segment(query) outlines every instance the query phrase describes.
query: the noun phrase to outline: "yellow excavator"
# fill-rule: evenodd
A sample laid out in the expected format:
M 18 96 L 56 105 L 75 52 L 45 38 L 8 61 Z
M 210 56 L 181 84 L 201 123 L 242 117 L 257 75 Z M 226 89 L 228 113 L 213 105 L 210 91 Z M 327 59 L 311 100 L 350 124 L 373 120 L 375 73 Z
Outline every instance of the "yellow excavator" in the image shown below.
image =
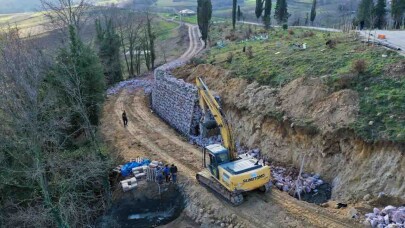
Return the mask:
M 240 205 L 243 201 L 243 193 L 251 190 L 259 189 L 263 191 L 267 191 L 269 187 L 270 175 L 270 167 L 259 163 L 257 159 L 250 156 L 238 156 L 232 135 L 230 126 L 225 117 L 219 104 L 202 79 L 199 77 L 196 78 L 196 85 L 198 89 L 199 103 L 203 114 L 200 124 L 200 129 L 212 123 L 213 119 L 220 131 L 222 139 L 223 145 L 219 144 L 215 144 L 209 145 L 203 148 L 203 157 L 202 162 L 205 169 L 196 175 L 197 180 L 202 184 L 210 188 L 228 200 L 235 206 Z M 208 153 L 208 165 L 206 158 Z

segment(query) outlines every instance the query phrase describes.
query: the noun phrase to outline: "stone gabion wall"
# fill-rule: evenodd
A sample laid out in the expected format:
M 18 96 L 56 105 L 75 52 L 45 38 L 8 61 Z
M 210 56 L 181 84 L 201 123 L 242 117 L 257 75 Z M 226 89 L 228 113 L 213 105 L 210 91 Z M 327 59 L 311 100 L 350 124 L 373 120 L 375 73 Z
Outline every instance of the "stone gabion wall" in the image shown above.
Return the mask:
M 155 70 L 154 74 L 155 78 L 155 82 L 152 91 L 152 108 L 158 115 L 170 125 L 185 136 L 190 137 L 192 126 L 194 123 L 193 119 L 195 107 L 198 102 L 198 93 L 196 88 L 194 85 L 187 83 L 182 80 L 177 79 L 171 75 L 167 67 L 163 67 Z

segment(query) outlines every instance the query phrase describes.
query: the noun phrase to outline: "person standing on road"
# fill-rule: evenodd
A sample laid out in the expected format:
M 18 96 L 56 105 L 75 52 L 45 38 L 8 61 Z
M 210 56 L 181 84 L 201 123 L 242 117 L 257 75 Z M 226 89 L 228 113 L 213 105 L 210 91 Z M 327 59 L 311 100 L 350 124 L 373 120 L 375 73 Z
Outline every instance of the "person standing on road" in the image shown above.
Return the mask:
M 169 165 L 165 165 L 164 169 L 163 170 L 163 174 L 165 177 L 166 183 L 170 182 L 170 170 L 168 166 Z
M 124 127 L 127 127 L 128 123 L 127 115 L 126 114 L 125 109 L 122 114 L 123 124 L 124 122 Z
M 157 174 L 156 178 L 159 184 L 162 184 L 163 180 L 162 171 L 159 166 L 158 168 L 157 166 L 156 171 L 156 176 Z
M 175 183 L 176 183 L 177 177 L 177 167 L 172 164 L 170 168 L 171 178 L 172 176 L 172 182 Z

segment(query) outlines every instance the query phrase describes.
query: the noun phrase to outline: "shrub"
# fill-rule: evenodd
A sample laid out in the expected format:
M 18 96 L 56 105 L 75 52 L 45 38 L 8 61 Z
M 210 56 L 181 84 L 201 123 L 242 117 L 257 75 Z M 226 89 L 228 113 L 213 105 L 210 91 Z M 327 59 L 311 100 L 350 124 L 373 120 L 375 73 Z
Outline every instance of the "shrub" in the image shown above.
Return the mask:
M 201 64 L 205 64 L 207 62 L 203 59 L 199 58 L 196 57 L 194 57 L 190 59 L 190 63 L 196 66 Z
M 291 29 L 289 29 L 288 32 L 289 35 L 294 35 L 294 31 Z
M 231 63 L 232 63 L 232 61 L 234 56 L 233 52 L 229 52 L 227 56 L 226 62 Z
M 233 31 L 231 33 L 225 36 L 225 39 L 228 40 L 232 41 L 236 41 L 238 38 Z
M 253 58 L 253 53 L 252 46 L 248 46 L 246 52 L 246 54 L 249 59 Z
M 312 31 L 305 31 L 302 36 L 303 38 L 310 37 L 314 36 L 316 34 Z
M 338 78 L 337 78 L 335 83 L 334 84 L 334 88 L 336 91 L 339 90 L 351 88 L 351 87 L 355 82 L 358 78 L 357 75 L 349 73 L 350 74 L 346 74 L 342 75 Z
M 354 60 L 352 64 L 352 70 L 354 73 L 361 74 L 365 72 L 367 68 L 367 64 L 365 60 L 361 59 L 357 59 L 359 60 Z
M 334 40 L 328 40 L 326 43 L 327 46 L 332 49 L 336 47 L 336 43 L 338 43 Z
M 286 30 L 288 29 L 288 25 L 287 24 L 283 24 L 282 27 L 285 31 Z

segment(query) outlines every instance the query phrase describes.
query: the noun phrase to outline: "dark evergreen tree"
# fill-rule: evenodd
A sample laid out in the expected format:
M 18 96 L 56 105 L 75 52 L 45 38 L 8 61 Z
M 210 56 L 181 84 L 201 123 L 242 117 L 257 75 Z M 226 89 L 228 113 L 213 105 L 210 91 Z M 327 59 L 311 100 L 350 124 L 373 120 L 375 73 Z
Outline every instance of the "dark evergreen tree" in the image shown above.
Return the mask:
M 237 15 L 237 19 L 239 22 L 242 18 L 242 13 L 240 7 L 240 5 L 238 5 Z
M 373 0 L 361 0 L 361 1 L 359 4 L 357 18 L 358 24 L 359 22 L 360 29 L 362 29 L 365 27 L 371 28 L 372 26 L 372 21 L 371 21 L 374 11 L 374 5 Z
M 288 22 L 288 18 L 291 16 L 288 12 L 288 8 L 286 0 L 277 0 L 275 10 L 275 14 L 274 16 L 278 23 L 279 24 L 285 24 Z
M 270 16 L 271 14 L 272 0 L 265 0 L 265 4 L 263 20 L 264 24 L 266 29 L 270 28 L 271 22 L 271 18 Z
M 151 67 L 153 70 L 155 67 L 155 61 L 156 57 L 155 50 L 155 41 L 156 37 L 153 31 L 152 26 L 152 18 L 149 13 L 149 12 L 146 13 L 147 25 L 147 39 L 149 54 L 151 55 L 149 55 Z
M 201 37 L 205 44 L 204 48 L 205 46 L 206 48 L 207 44 L 209 29 L 210 22 L 212 15 L 212 7 L 211 0 L 198 0 L 197 3 L 197 18 L 199 29 L 201 33 Z
M 313 25 L 313 23 L 316 17 L 316 10 L 317 0 L 313 0 L 312 6 L 310 14 L 311 14 L 310 21 L 311 19 L 311 25 Z
M 305 23 L 304 21 L 305 26 L 307 26 L 309 22 L 309 13 L 306 13 Z
M 70 46 L 61 50 L 57 58 L 57 63 L 53 70 L 52 69 L 50 80 L 53 81 L 54 85 L 60 89 L 59 95 L 64 102 L 63 103 L 69 107 L 72 107 L 72 111 L 71 128 L 75 130 L 79 129 L 88 122 L 93 125 L 98 125 L 100 112 L 102 103 L 104 101 L 105 81 L 103 71 L 103 67 L 98 57 L 89 46 L 84 44 L 78 37 L 74 27 L 70 25 Z
M 236 22 L 236 18 L 237 10 L 236 12 L 237 8 L 237 0 L 233 0 L 232 11 L 232 24 L 234 30 L 235 28 Z
M 99 18 L 95 20 L 97 37 L 96 42 L 98 46 L 99 50 L 98 54 L 103 65 L 104 73 L 106 80 L 107 84 L 111 85 L 120 81 L 123 79 L 120 61 L 120 40 L 115 30 L 112 19 L 111 18 L 107 19 L 106 17 L 103 23 Z
M 376 15 L 375 26 L 376 28 L 381 29 L 385 26 L 386 22 L 386 1 L 384 0 L 378 0 L 376 5 L 375 8 L 375 17 Z
M 391 15 L 394 21 L 393 27 L 395 28 L 393 29 L 400 29 L 404 24 L 405 4 L 405 0 L 392 0 L 391 5 Z
M 263 12 L 263 8 L 264 0 L 256 0 L 256 4 L 255 13 L 257 19 L 259 19 L 261 17 Z

